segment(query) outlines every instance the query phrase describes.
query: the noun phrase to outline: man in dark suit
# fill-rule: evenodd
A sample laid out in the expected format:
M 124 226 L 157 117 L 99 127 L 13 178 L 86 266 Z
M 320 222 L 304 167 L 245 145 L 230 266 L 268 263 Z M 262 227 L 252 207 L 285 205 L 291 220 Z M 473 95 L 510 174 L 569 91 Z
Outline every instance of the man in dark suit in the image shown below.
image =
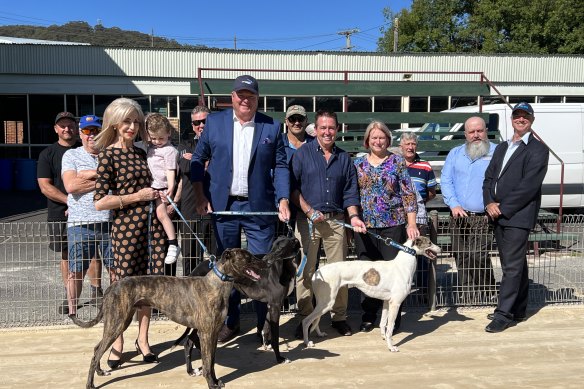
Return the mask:
M 286 221 L 290 218 L 289 203 L 290 180 L 285 148 L 280 133 L 280 123 L 272 118 L 257 112 L 259 93 L 257 81 L 248 74 L 236 78 L 231 96 L 233 108 L 207 116 L 205 129 L 192 157 L 191 171 L 197 212 L 202 215 L 214 211 L 253 212 L 277 211 L 280 221 Z M 241 246 L 241 230 L 246 234 L 247 248 L 252 254 L 263 255 L 269 252 L 275 233 L 276 219 L 272 216 L 212 215 L 217 243 L 217 256 L 227 249 Z M 239 311 L 240 295 L 234 288 L 230 300 L 227 319 L 219 335 L 219 342 L 225 342 L 233 337 L 239 330 Z M 254 302 L 258 318 L 258 334 L 264 325 L 267 310 L 266 304 Z M 205 175 L 205 164 L 208 160 L 207 173 Z
M 546 174 L 549 155 L 548 148 L 530 132 L 535 118 L 533 109 L 530 104 L 523 102 L 514 106 L 511 119 L 514 132 L 512 139 L 498 145 L 486 171 L 483 186 L 483 194 L 486 211 L 494 223 L 494 232 L 498 247 L 503 274 L 500 286 L 498 305 L 494 313 L 488 316 L 492 321 L 484 328 L 488 332 L 501 332 L 516 322 L 525 320 L 528 300 L 528 268 L 526 255 L 529 233 L 536 223 L 541 201 L 541 185 Z

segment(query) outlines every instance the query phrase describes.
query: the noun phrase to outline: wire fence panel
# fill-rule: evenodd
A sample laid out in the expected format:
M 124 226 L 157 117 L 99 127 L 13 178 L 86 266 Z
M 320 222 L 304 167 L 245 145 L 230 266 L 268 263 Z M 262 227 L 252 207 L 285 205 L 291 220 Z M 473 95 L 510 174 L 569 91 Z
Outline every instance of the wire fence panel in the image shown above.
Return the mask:
M 63 312 L 63 306 L 67 306 L 65 286 L 61 271 L 68 254 L 61 223 L 35 222 L 0 223 L 0 327 L 9 327 L 70 324 L 70 319 Z M 443 250 L 437 261 L 431 264 L 423 257 L 419 258 L 411 294 L 405 302 L 405 306 L 416 308 L 466 306 L 496 306 L 498 289 L 502 274 L 498 251 L 491 229 L 480 215 L 458 220 L 435 213 L 429 223 L 430 236 Z M 530 235 L 527 251 L 530 283 L 529 303 L 532 307 L 548 304 L 582 304 L 584 300 L 584 215 L 567 215 L 559 224 L 555 215 L 543 215 Z M 165 274 L 176 276 L 185 276 L 210 253 L 204 255 L 201 246 L 183 222 L 177 224 L 181 254 L 174 265 L 166 265 Z M 77 313 L 84 321 L 96 316 L 100 300 L 91 287 L 100 285 L 105 292 L 110 283 L 106 261 L 98 259 L 101 264 L 100 277 L 77 277 L 81 284 L 81 292 L 77 305 Z M 215 245 L 214 236 L 209 219 L 199 218 L 188 223 L 211 253 Z M 108 258 L 101 245 L 103 238 L 78 238 L 98 249 L 98 258 Z M 360 310 L 361 293 L 353 288 L 350 293 L 349 310 Z M 295 292 L 283 304 L 283 312 L 295 312 Z M 356 259 L 350 232 L 346 241 L 349 247 L 348 260 Z M 254 311 L 251 302 L 244 298 L 242 302 L 242 312 Z M 278 234 L 287 234 L 287 226 L 279 223 Z M 321 267 L 326 263 L 326 257 L 321 250 Z M 242 233 L 242 247 L 247 247 Z M 82 259 L 89 261 L 86 254 L 81 254 Z M 59 246 L 66 248 L 63 255 Z M 161 317 L 155 310 L 154 317 Z

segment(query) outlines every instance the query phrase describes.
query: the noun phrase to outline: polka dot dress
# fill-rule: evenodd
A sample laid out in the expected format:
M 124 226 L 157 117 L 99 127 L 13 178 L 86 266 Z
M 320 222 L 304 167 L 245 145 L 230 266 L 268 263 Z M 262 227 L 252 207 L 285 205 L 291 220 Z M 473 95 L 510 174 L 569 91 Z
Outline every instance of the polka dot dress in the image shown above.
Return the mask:
M 165 237 L 162 226 L 156 217 L 156 211 L 152 211 L 152 237 L 151 244 L 152 258 L 149 259 L 148 246 L 148 217 L 150 202 L 146 201 L 124 205 L 124 209 L 114 209 L 111 236 L 113 250 L 115 275 L 116 280 L 132 275 L 160 274 L 164 273 Z M 125 195 L 134 193 L 146 187 L 150 187 L 151 177 L 146 160 L 146 153 L 138 148 L 123 149 L 119 148 L 109 148 L 99 153 L 98 175 L 94 197 L 94 201 L 98 201 L 110 192 L 114 195 Z

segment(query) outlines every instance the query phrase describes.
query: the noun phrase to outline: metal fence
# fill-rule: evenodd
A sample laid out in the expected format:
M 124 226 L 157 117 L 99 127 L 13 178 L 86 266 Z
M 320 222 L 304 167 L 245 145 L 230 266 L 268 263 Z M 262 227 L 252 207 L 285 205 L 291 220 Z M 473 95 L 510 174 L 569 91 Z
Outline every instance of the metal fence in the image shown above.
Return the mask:
M 432 212 L 428 227 L 430 236 L 443 250 L 437 261 L 430 263 L 423 257 L 418 260 L 418 267 L 411 294 L 405 302 L 406 306 L 420 309 L 461 306 L 496 306 L 498 285 L 502 274 L 496 245 L 489 226 L 472 217 L 454 220 L 447 216 Z M 12 327 L 67 324 L 71 323 L 67 316 L 58 312 L 66 296 L 60 268 L 62 254 L 49 248 L 49 230 L 59 227 L 50 223 L 36 221 L 0 223 L 0 327 Z M 565 215 L 560 225 L 554 215 L 543 215 L 530 235 L 527 251 L 530 285 L 529 303 L 532 307 L 550 304 L 582 304 L 584 300 L 584 215 Z M 201 257 L 200 247 L 191 234 L 179 225 L 180 246 L 185 250 L 175 265 L 166 265 L 166 274 L 183 276 L 188 272 L 183 265 L 188 260 L 198 263 Z M 97 314 L 97 301 L 92 299 L 90 281 L 86 276 L 76 312 L 85 320 Z M 192 220 L 192 227 L 207 246 L 213 246 L 212 231 L 204 226 L 206 219 Z M 360 309 L 360 292 L 355 289 L 350 291 L 349 310 Z M 101 285 L 105 291 L 110 282 L 106 266 L 101 266 Z M 282 309 L 294 312 L 295 300 L 293 292 Z M 349 260 L 355 258 L 354 248 L 349 237 Z M 243 300 L 242 312 L 251 312 L 251 304 Z M 321 264 L 326 263 L 326 258 L 322 252 Z

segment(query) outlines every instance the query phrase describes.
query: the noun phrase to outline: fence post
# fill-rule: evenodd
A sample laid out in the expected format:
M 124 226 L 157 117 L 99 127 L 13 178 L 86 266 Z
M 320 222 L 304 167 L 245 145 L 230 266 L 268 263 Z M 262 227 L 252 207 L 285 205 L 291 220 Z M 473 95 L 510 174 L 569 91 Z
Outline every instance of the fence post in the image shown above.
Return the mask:
M 436 297 L 436 261 L 431 259 L 429 266 L 428 293 L 429 302 L 431 311 L 436 310 L 436 304 L 437 306 Z M 433 209 L 430 213 L 430 238 L 433 243 L 437 245 L 438 225 L 438 211 Z

